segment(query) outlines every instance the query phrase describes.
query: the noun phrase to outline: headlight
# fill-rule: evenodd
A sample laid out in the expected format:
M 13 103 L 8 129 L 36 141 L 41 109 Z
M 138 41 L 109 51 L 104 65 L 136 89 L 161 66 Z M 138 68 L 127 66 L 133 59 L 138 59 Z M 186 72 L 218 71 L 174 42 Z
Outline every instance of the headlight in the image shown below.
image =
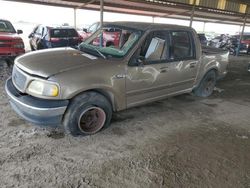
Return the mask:
M 59 92 L 59 89 L 57 85 L 53 83 L 46 82 L 38 80 L 35 80 L 31 82 L 28 87 L 28 92 L 32 94 L 46 96 L 50 97 L 54 97 L 58 96 Z
M 22 43 L 17 43 L 19 44 L 14 44 L 14 48 L 24 48 L 24 44 Z

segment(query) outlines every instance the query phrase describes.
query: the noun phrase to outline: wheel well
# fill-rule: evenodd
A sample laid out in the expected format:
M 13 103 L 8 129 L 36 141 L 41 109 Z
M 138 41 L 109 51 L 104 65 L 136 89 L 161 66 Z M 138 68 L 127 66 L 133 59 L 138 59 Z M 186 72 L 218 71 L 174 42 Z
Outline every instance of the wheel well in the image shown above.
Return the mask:
M 102 95 L 109 101 L 112 106 L 113 111 L 116 111 L 116 108 L 114 96 L 112 93 L 102 89 L 90 89 L 92 90 L 87 90 L 77 94 L 77 95 L 72 98 L 76 98 L 75 97 L 87 92 L 94 92 L 98 93 Z
M 216 79 L 218 76 L 218 70 L 217 69 L 213 67 L 214 68 L 209 69 L 203 76 L 199 81 L 198 83 L 194 88 L 194 89 L 198 87 L 199 87 L 200 84 L 207 73 L 211 71 L 214 71 L 216 75 Z
M 218 70 L 216 68 L 212 68 L 210 69 L 206 72 L 207 73 L 203 75 L 205 76 L 208 72 L 213 71 L 214 71 L 216 75 L 216 79 L 218 76 Z

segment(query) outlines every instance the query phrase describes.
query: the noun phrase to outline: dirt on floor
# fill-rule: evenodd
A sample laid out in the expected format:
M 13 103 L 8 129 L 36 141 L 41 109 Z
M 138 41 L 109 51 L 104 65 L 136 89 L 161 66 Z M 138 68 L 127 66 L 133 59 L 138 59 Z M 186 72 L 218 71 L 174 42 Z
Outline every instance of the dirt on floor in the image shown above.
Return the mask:
M 4 83 L 11 71 L 7 66 L 0 63 L 0 187 L 112 187 L 144 187 L 227 187 L 250 187 L 250 72 L 246 71 L 250 60 L 250 56 L 242 56 L 240 57 L 230 57 L 229 73 L 224 80 L 219 81 L 213 95 L 208 98 L 200 98 L 186 94 L 114 114 L 111 126 L 95 135 L 75 138 L 64 134 L 62 130 L 44 129 L 31 125 L 18 117 L 11 109 L 4 90 Z

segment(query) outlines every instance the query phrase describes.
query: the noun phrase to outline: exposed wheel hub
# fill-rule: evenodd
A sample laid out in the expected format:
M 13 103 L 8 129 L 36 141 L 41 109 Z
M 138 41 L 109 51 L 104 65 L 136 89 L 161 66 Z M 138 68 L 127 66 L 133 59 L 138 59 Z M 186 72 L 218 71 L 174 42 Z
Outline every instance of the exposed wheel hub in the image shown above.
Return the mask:
M 106 115 L 103 109 L 102 109 L 98 107 L 92 107 L 88 108 L 80 115 L 78 123 L 78 128 L 79 126 L 80 131 L 86 134 L 93 134 L 97 132 L 104 126 L 106 119 Z

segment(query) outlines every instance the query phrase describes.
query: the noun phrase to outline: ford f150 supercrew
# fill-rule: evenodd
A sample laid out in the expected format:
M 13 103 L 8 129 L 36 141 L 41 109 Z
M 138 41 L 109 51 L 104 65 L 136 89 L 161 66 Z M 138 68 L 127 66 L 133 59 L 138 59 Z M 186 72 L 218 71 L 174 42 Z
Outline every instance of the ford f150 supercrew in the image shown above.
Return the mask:
M 10 103 L 15 111 L 23 118 L 35 124 L 46 125 L 62 125 L 66 132 L 75 135 L 93 134 L 110 124 L 112 113 L 168 97 L 191 92 L 200 97 L 206 97 L 212 94 L 216 81 L 226 75 L 228 62 L 228 51 L 206 47 L 202 49 L 198 36 L 192 28 L 173 25 L 127 22 L 116 22 L 105 25 L 79 46 L 79 50 L 68 48 L 59 48 L 28 53 L 17 58 L 14 65 L 12 76 L 6 83 L 5 89 L 10 99 Z M 107 46 L 94 43 L 98 37 L 101 42 L 103 33 L 109 28 L 120 30 L 119 46 Z

